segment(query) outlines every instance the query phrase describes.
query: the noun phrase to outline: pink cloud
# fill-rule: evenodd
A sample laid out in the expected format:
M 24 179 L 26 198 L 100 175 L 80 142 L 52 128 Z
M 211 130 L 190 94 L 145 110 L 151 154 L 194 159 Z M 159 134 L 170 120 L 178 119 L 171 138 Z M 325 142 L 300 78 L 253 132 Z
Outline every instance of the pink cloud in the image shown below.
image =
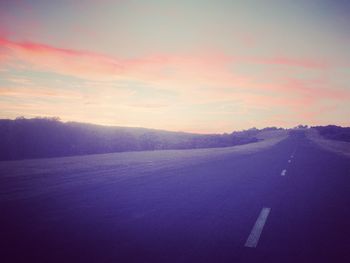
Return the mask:
M 4 38 L 0 38 L 0 46 L 2 50 L 2 57 L 10 57 L 16 60 L 27 63 L 31 68 L 44 71 L 52 71 L 61 74 L 71 75 L 87 79 L 107 80 L 125 78 L 135 78 L 142 81 L 147 81 L 162 80 L 171 78 L 175 75 L 183 79 L 187 79 L 199 74 L 199 76 L 203 75 L 227 62 L 228 58 L 221 56 L 201 56 L 197 57 L 187 56 L 161 55 L 155 55 L 147 57 L 132 59 L 121 59 L 93 52 L 59 48 L 47 45 L 30 42 L 15 42 Z M 6 59 L 2 63 L 6 63 Z M 16 62 L 12 61 L 13 65 Z
M 147 80 L 159 80 L 170 78 L 183 79 L 187 81 L 190 79 L 197 81 L 201 79 L 214 82 L 228 82 L 232 81 L 232 74 L 227 69 L 227 65 L 241 63 L 248 63 L 272 65 L 284 65 L 308 68 L 321 69 L 327 69 L 332 65 L 328 62 L 311 59 L 299 59 L 283 57 L 273 58 L 260 58 L 236 57 L 218 53 L 209 55 L 205 54 L 180 56 L 167 54 L 144 57 L 133 59 L 123 59 L 88 51 L 84 51 L 54 47 L 49 45 L 30 42 L 17 42 L 4 38 L 0 38 L 0 47 L 2 50 L 0 57 L 4 61 L 10 56 L 28 64 L 35 69 L 46 71 L 51 71 L 62 74 L 66 74 L 89 79 L 100 79 L 137 78 Z
M 8 51 L 16 59 L 18 59 L 27 63 L 34 68 L 41 70 L 50 70 L 58 73 L 78 76 L 79 77 L 86 77 L 90 75 L 93 77 L 101 77 L 109 75 L 119 75 L 122 71 L 122 63 L 114 59 L 91 52 L 83 51 L 79 51 L 68 49 L 58 48 L 47 45 L 29 42 L 22 42 L 18 43 L 4 38 L 0 38 L 0 46 Z
M 350 100 L 350 90 L 340 89 L 342 88 L 337 87 L 328 80 L 320 78 L 316 79 L 305 79 L 289 78 L 283 86 L 284 89 L 310 98 L 316 101 L 320 99 L 335 100 Z
M 8 57 L 12 58 L 12 64 L 17 60 L 37 70 L 52 71 L 61 74 L 71 75 L 90 80 L 109 80 L 132 79 L 149 83 L 152 88 L 169 89 L 177 92 L 181 101 L 185 103 L 198 104 L 216 102 L 238 102 L 246 108 L 263 109 L 288 108 L 305 115 L 312 112 L 308 109 L 318 104 L 323 100 L 343 101 L 350 99 L 349 92 L 335 87 L 326 79 L 301 80 L 301 79 L 270 75 L 267 79 L 259 80 L 252 75 L 237 75 L 231 69 L 230 65 L 242 63 L 250 63 L 272 65 L 285 65 L 303 68 L 326 70 L 331 68 L 333 63 L 311 59 L 275 58 L 262 59 L 258 58 L 237 58 L 218 53 L 214 54 L 180 55 L 161 54 L 133 59 L 122 59 L 93 52 L 59 48 L 48 45 L 30 42 L 17 42 L 4 38 L 0 38 L 0 57 L 6 57 L 3 63 L 8 63 Z M 114 94 L 112 89 L 106 90 L 102 83 L 96 86 L 96 96 L 91 96 L 86 100 L 104 104 L 115 98 L 128 98 L 133 94 Z M 161 107 L 166 106 L 166 103 L 144 104 L 140 103 L 131 106 L 144 108 Z M 55 96 L 45 91 L 37 95 L 46 96 Z M 7 94 L 14 95 L 13 91 L 6 90 Z M 18 93 L 27 94 L 22 89 Z M 107 97 L 100 97 L 105 93 Z M 3 91 L 0 95 L 5 95 Z

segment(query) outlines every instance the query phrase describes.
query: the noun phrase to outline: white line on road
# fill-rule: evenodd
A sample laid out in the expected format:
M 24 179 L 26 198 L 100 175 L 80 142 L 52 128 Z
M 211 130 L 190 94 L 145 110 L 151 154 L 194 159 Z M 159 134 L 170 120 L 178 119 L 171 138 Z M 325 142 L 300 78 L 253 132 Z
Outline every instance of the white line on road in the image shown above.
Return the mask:
M 266 222 L 268 216 L 270 212 L 271 208 L 263 208 L 260 213 L 251 232 L 246 241 L 245 246 L 246 247 L 255 248 L 257 245 L 264 226 Z
M 296 154 L 296 149 L 295 149 L 292 154 L 291 157 L 292 158 L 294 158 L 295 152 Z
M 285 168 L 281 173 L 281 176 L 285 176 L 287 171 Z

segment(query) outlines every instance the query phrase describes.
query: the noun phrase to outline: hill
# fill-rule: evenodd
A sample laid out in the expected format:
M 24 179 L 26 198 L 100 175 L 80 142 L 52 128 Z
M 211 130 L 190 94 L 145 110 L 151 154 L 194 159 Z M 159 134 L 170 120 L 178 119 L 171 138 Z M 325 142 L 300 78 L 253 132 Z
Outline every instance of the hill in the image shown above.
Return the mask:
M 226 147 L 254 142 L 258 141 L 257 135 L 261 130 L 254 129 L 228 134 L 205 134 L 207 135 L 179 132 L 174 132 L 141 128 L 115 127 L 97 125 L 73 122 L 62 122 L 56 118 L 36 118 L 32 119 L 18 118 L 14 120 L 0 120 L 0 160 L 13 160 L 33 158 L 41 158 L 92 154 L 118 152 L 172 149 L 190 149 L 220 147 Z M 263 130 L 273 130 L 278 128 L 267 128 Z

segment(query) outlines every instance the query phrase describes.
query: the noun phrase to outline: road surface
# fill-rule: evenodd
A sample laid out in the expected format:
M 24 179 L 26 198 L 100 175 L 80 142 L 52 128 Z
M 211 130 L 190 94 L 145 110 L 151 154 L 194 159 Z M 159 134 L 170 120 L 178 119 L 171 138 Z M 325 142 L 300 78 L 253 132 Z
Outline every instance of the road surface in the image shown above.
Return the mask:
M 152 263 L 193 262 L 294 262 L 350 262 L 350 159 L 320 149 L 305 137 L 304 133 L 295 131 L 286 139 L 271 148 L 248 154 L 231 154 L 184 166 L 178 164 L 163 166 L 158 169 L 146 170 L 136 166 L 124 167 L 111 167 L 108 171 L 99 173 L 98 162 L 95 168 L 88 171 L 70 169 L 70 164 L 65 164 L 56 172 L 41 171 L 34 163 L 31 169 L 21 169 L 20 164 L 15 168 L 0 164 L 1 177 L 0 182 L 0 247 L 2 262 L 148 262 Z M 150 163 L 154 168 L 158 163 Z M 60 165 L 59 158 L 55 165 Z

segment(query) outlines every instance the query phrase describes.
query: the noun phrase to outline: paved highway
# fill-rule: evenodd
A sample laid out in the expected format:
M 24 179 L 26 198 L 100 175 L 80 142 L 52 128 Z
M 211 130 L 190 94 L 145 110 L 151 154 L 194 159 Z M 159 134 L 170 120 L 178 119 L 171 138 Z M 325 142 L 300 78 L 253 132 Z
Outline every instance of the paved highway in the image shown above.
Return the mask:
M 64 174 L 46 174 L 34 165 L 29 171 L 1 166 L 0 172 L 7 175 L 0 178 L 0 247 L 2 262 L 148 262 L 152 263 L 193 262 L 309 262 L 350 262 L 350 160 L 319 148 L 306 138 L 303 132 L 295 131 L 286 139 L 272 147 L 255 153 L 241 155 L 231 154 L 186 166 L 165 166 L 153 172 L 142 171 L 132 166 L 128 168 L 130 173 L 114 179 L 113 174 L 120 174 L 122 168 L 111 168 L 107 174 L 83 172 L 81 177 L 74 177 L 79 171 L 70 172 L 69 164 L 64 167 Z M 75 183 L 80 178 L 81 184 Z M 64 177 L 64 183 L 59 179 Z M 142 176 L 135 175 L 143 172 Z

